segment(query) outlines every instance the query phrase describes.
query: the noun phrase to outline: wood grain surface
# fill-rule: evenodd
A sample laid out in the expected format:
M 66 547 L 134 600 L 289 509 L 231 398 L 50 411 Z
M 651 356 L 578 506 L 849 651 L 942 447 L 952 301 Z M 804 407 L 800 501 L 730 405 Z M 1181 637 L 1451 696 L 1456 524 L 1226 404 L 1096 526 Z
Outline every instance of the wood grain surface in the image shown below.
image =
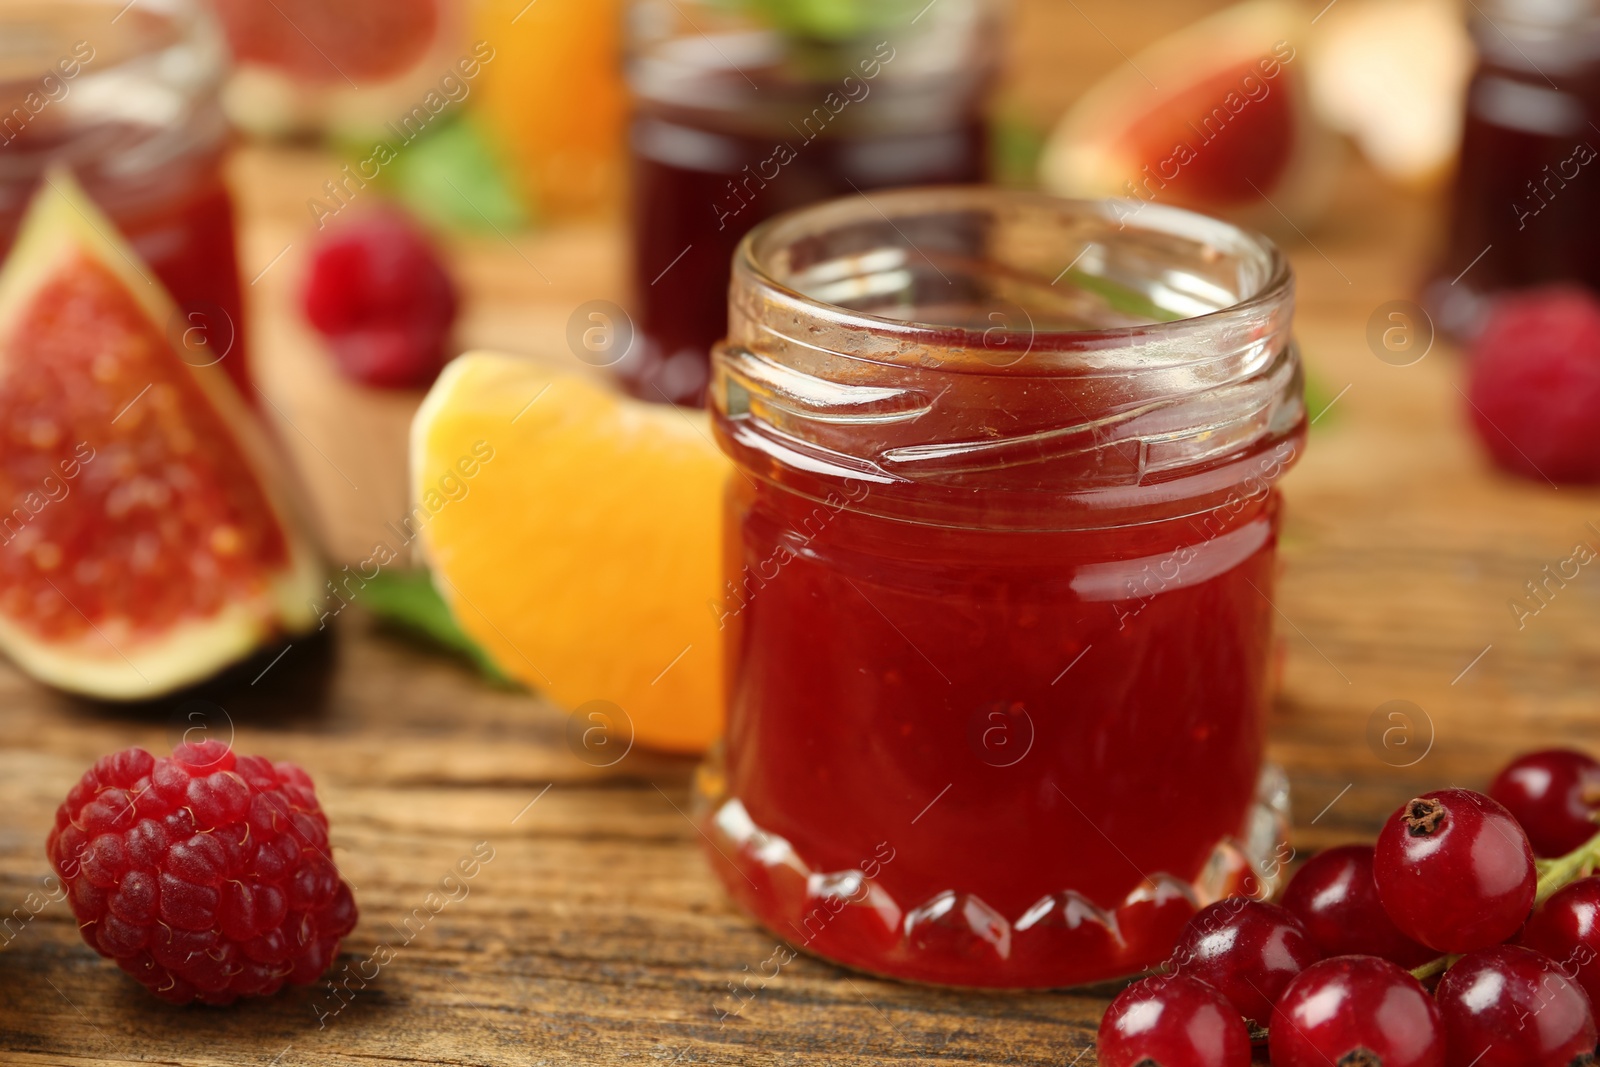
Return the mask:
M 0 666 L 0 1061 L 22 1064 L 737 1064 L 1089 1064 L 1103 994 L 969 994 L 871 980 L 801 956 L 739 1007 L 730 991 L 774 952 L 774 939 L 735 913 L 709 875 L 685 812 L 692 762 L 634 751 L 611 769 L 590 768 L 567 748 L 564 716 L 532 697 L 489 688 L 454 661 L 380 628 L 356 606 L 322 638 L 267 652 L 207 692 L 208 703 L 118 709 L 61 698 Z M 1512 751 L 1549 741 L 1594 746 L 1600 733 L 1600 574 L 1582 572 L 1521 627 L 1507 603 L 1579 541 L 1600 544 L 1600 499 L 1592 492 L 1509 479 L 1490 472 L 1465 426 L 1459 358 L 1442 342 L 1411 367 L 1382 363 L 1367 346 L 1367 321 L 1384 302 L 1410 297 L 1428 266 L 1439 217 L 1436 197 L 1397 193 L 1351 161 L 1328 220 L 1289 246 L 1300 282 L 1298 333 L 1325 404 L 1302 463 L 1287 480 L 1288 518 L 1276 604 L 1285 655 L 1270 752 L 1290 773 L 1299 852 L 1370 836 L 1385 814 L 1423 785 L 1479 785 Z M 313 772 L 332 824 L 336 858 L 355 888 L 363 917 L 337 964 L 367 974 L 380 944 L 395 956 L 346 1001 L 309 988 L 221 1011 L 158 1004 L 82 943 L 66 905 L 53 898 L 42 847 L 56 804 L 95 756 L 134 743 L 161 751 L 196 720 L 233 735 L 239 749 L 300 761 Z M 365 550 L 371 530 L 404 511 L 402 443 L 415 396 L 366 394 L 338 380 L 290 308 L 308 234 L 304 204 L 334 163 L 311 151 L 245 149 L 235 166 L 246 222 L 243 272 L 248 279 L 288 248 L 253 287 L 260 379 L 279 429 L 301 467 L 336 555 Z M 460 242 L 452 252 L 470 292 L 464 340 L 574 365 L 563 343 L 567 315 L 586 299 L 625 299 L 619 229 L 606 221 Z M 1045 116 L 1144 41 L 1193 17 L 1192 4 L 1038 3 L 1022 4 L 1014 92 Z M 465 884 L 440 882 L 474 848 L 494 856 Z M 1418 708 L 1403 731 L 1380 708 L 1404 700 Z

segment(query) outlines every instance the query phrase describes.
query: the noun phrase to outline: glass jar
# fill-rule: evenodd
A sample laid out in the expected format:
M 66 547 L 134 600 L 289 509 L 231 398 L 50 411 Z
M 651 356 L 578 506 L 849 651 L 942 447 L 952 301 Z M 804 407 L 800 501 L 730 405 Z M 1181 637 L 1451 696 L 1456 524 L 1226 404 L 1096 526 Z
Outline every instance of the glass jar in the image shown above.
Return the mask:
M 0 0 L 0 255 L 9 249 L 32 197 L 52 166 L 68 167 L 173 296 L 182 317 L 171 331 L 187 347 L 206 345 L 185 357 L 219 361 L 249 396 L 240 287 L 236 264 L 233 205 L 221 171 L 229 133 L 218 100 L 228 54 L 214 19 L 194 0 L 113 0 Z
M 1600 291 L 1600 246 L 1593 237 L 1600 228 L 1600 16 L 1595 0 L 1485 0 L 1475 11 L 1472 28 L 1481 59 L 1469 86 L 1447 252 L 1427 293 L 1427 303 L 1442 328 L 1458 336 L 1471 336 L 1480 324 L 1489 297 L 1500 291 L 1559 281 L 1575 281 Z
M 726 504 L 727 589 L 715 610 L 727 633 L 730 708 L 725 744 L 702 771 L 697 792 L 712 863 L 736 901 L 781 937 L 820 955 L 873 973 L 964 986 L 1057 987 L 1130 974 L 1160 961 L 1195 908 L 1227 895 L 1269 892 L 1287 804 L 1281 773 L 1262 770 L 1280 504 L 1275 482 L 1301 449 L 1305 425 L 1300 364 L 1290 337 L 1292 278 L 1285 258 L 1265 239 L 1188 211 L 964 187 L 836 199 L 762 224 L 739 246 L 727 339 L 715 352 L 711 400 L 718 440 L 737 465 Z
M 627 389 L 648 400 L 699 403 L 704 399 L 709 351 L 726 333 L 726 302 L 731 258 L 743 233 L 765 217 L 818 200 L 886 187 L 974 182 L 987 176 L 989 151 L 984 105 L 998 66 L 1000 0 L 879 0 L 815 6 L 775 0 L 637 0 L 630 6 L 628 78 L 634 101 L 630 130 L 632 262 L 638 339 L 616 369 Z

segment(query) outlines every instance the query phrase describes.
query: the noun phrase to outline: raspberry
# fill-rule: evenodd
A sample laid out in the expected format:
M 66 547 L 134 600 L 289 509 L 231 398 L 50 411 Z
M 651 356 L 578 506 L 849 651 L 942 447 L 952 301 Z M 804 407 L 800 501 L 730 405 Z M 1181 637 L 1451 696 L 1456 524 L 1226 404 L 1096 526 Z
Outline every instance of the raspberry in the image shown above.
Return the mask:
M 327 338 L 336 361 L 346 375 L 364 384 L 387 387 L 421 387 L 433 382 L 445 360 L 445 345 L 459 305 L 456 288 L 429 241 L 401 211 L 385 206 L 340 226 L 313 251 L 304 297 L 305 312 L 312 325 Z
M 137 747 L 102 757 L 72 789 L 59 809 L 46 847 L 53 867 L 62 878 L 85 941 L 165 1001 L 227 1004 L 239 997 L 272 995 L 286 982 L 311 985 L 325 972 L 358 917 L 354 898 L 329 856 L 327 825 L 308 775 L 296 765 L 235 754 L 219 741 L 179 745 L 170 758 L 160 759 Z
M 1474 346 L 1468 390 L 1473 424 L 1493 460 L 1506 470 L 1540 480 L 1570 483 L 1600 482 L 1600 301 L 1583 289 L 1560 285 L 1498 300 Z

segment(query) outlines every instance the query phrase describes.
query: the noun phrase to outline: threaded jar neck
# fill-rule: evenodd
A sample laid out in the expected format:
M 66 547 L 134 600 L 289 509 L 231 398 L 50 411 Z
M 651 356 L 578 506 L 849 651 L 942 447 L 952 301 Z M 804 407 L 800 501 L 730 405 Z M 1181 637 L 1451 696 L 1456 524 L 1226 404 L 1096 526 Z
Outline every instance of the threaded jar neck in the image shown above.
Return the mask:
M 1167 516 L 1203 510 L 1267 457 L 1291 458 L 1305 424 L 1299 359 L 1290 337 L 1294 285 L 1286 259 L 1267 239 L 1195 213 L 1136 201 L 1075 201 L 1016 191 L 965 187 L 893 191 L 845 198 L 777 217 L 748 234 L 735 259 L 728 338 L 715 355 L 712 399 L 725 445 L 752 472 L 808 494 L 845 477 L 874 487 L 862 508 L 892 517 L 963 524 L 1043 529 L 1133 521 L 1141 510 Z M 1265 464 L 1275 478 L 1288 461 Z

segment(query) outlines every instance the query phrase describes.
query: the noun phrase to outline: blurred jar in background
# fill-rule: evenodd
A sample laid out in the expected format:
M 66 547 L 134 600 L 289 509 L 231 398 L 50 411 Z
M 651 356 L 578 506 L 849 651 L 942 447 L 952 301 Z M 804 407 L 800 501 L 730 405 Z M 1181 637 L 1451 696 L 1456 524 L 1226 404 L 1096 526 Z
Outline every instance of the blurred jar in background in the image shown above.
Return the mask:
M 484 67 L 479 110 L 516 172 L 522 192 L 536 215 L 557 218 L 614 209 L 620 196 L 625 95 L 621 72 L 621 0 L 481 0 L 476 23 L 476 35 L 496 49 L 496 61 Z
M 627 75 L 634 99 L 630 129 L 632 246 L 637 338 L 616 369 L 628 389 L 646 400 L 703 403 L 710 347 L 724 336 L 731 260 L 740 239 L 756 222 L 809 202 L 886 187 L 976 182 L 987 176 L 989 133 L 984 108 L 998 68 L 1002 6 L 999 0 L 848 0 L 829 4 L 766 0 L 633 0 L 629 10 Z
M 1426 296 L 1440 327 L 1459 336 L 1471 335 L 1480 323 L 1488 297 L 1499 291 L 1559 280 L 1574 280 L 1600 290 L 1600 62 L 1600 13 L 1594 0 L 1485 0 L 1476 6 L 1472 30 L 1481 58 L 1468 90 L 1465 123 L 1447 251 Z
M 9 250 L 31 198 L 52 167 L 67 166 L 121 230 L 180 307 L 173 334 L 191 354 L 204 339 L 207 361 L 219 360 L 248 396 L 248 376 L 235 249 L 233 205 L 221 172 L 229 131 L 218 101 L 228 53 L 216 23 L 195 0 L 112 0 L 0 0 L 0 253 Z

